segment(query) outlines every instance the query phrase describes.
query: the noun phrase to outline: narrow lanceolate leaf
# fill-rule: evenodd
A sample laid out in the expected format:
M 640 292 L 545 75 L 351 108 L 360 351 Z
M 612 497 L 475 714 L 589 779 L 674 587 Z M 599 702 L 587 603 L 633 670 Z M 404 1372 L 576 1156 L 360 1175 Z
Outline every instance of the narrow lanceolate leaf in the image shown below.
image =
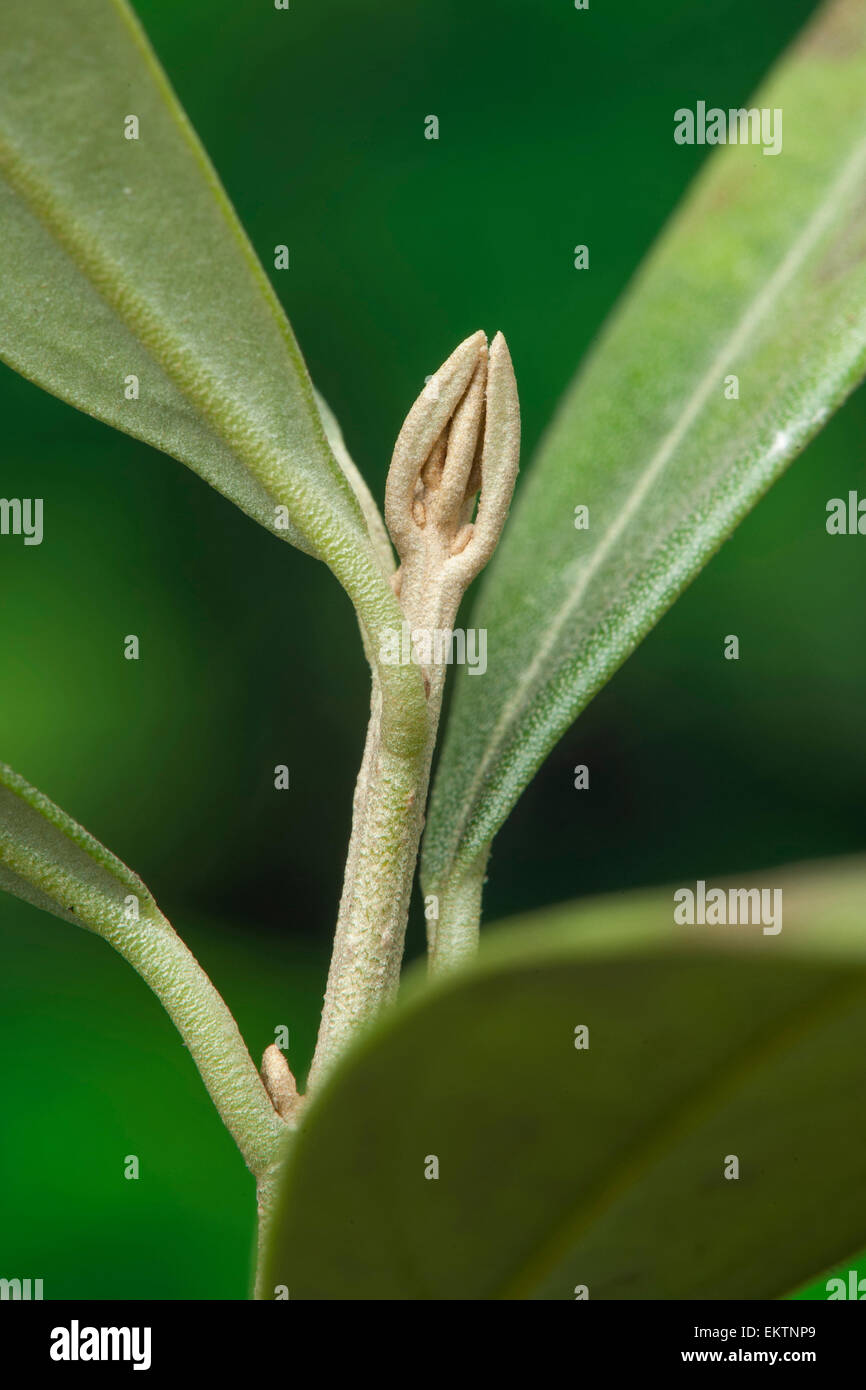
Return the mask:
M 573 1299 L 584 1289 L 591 1299 L 758 1299 L 779 1297 L 866 1246 L 866 1149 L 850 1137 L 860 1133 L 866 1070 L 866 943 L 862 912 L 866 870 L 862 861 L 748 879 L 782 892 L 781 932 L 765 936 L 759 921 L 721 927 L 673 926 L 673 893 L 656 890 L 532 915 L 492 934 L 470 966 L 432 986 L 416 979 L 400 1002 L 344 1060 L 310 1108 L 286 1171 L 263 1287 L 289 1286 L 292 1299 Z
M 0 764 L 0 888 L 72 923 L 88 929 L 115 943 L 126 933 L 130 923 L 162 917 L 150 893 L 139 877 L 58 807 L 5 764 Z
M 190 124 L 126 0 L 5 0 L 0 9 L 0 237 L 4 251 L 0 284 L 0 357 L 56 396 L 183 461 L 269 530 L 327 561 L 367 615 L 388 602 L 361 509 L 327 442 L 306 369 L 288 321 Z
M 458 894 L 460 878 L 477 877 L 492 838 L 551 747 L 753 505 L 862 377 L 866 359 L 866 5 L 841 0 L 822 12 L 749 105 L 768 110 L 783 138 L 779 154 L 762 153 L 762 145 L 729 145 L 716 152 L 651 255 L 580 373 L 539 449 L 470 621 L 488 632 L 488 671 L 482 679 L 460 672 L 429 820 L 424 859 L 426 890 Z
M 258 1174 L 274 1161 L 282 1145 L 283 1127 L 267 1095 L 232 1016 L 215 987 L 161 912 L 141 879 L 62 810 L 5 764 L 0 763 L 0 889 L 103 937 L 132 964 L 160 1000 L 183 1037 L 220 1114 L 251 1169 Z

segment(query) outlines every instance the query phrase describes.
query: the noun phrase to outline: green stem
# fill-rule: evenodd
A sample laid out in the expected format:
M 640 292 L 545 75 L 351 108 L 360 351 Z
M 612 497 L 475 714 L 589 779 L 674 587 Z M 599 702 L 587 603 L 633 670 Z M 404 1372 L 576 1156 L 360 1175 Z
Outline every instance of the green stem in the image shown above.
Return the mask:
M 283 1166 L 281 1162 L 277 1162 L 262 1173 L 257 1182 L 257 1250 L 253 1294 L 254 1300 L 269 1300 L 275 1297 L 276 1290 L 266 1285 L 265 1272 L 267 1264 L 270 1233 L 274 1218 L 281 1174 Z
M 374 672 L 370 719 L 362 763 L 355 790 L 352 829 L 339 914 L 318 1041 L 308 1081 L 308 1091 L 319 1084 L 358 1030 L 397 995 L 410 899 L 423 825 L 433 756 L 440 718 L 447 667 L 440 663 L 422 671 L 426 692 L 426 738 L 414 754 L 403 753 L 410 740 L 400 739 L 391 747 L 384 738 L 385 718 L 392 704 L 390 726 L 399 729 L 400 711 Z M 432 631 L 452 626 L 461 593 L 416 592 L 404 581 L 401 597 L 410 627 L 425 626 Z
M 489 849 L 485 850 L 466 867 L 458 868 L 441 891 L 437 894 L 439 916 L 430 935 L 430 974 L 441 974 L 454 968 L 473 956 L 478 948 L 482 893 L 485 880 Z
M 352 829 L 334 944 L 318 1041 L 308 1081 L 308 1091 L 317 1087 L 356 1032 L 396 994 L 414 872 L 418 851 L 435 729 L 415 753 L 406 753 L 385 738 L 386 710 L 381 686 L 374 674 L 371 714 L 362 762 L 355 790 Z

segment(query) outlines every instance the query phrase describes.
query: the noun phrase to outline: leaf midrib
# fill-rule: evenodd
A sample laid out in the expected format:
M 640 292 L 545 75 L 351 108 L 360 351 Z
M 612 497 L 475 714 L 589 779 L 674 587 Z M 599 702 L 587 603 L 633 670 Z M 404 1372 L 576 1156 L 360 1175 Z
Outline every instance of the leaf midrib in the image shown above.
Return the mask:
M 0 139 L 0 168 L 9 185 L 73 263 L 79 273 L 106 303 L 128 331 L 145 349 L 155 364 L 191 402 L 219 437 L 238 453 L 236 435 L 241 432 L 255 441 L 254 453 L 263 460 L 273 453 L 266 439 L 235 411 L 226 408 L 214 383 L 198 364 L 192 365 L 190 352 L 152 311 L 138 294 L 124 283 L 118 267 L 104 252 L 96 250 L 76 228 L 70 216 L 60 214 L 55 198 L 25 165 L 8 141 Z M 248 457 L 252 451 L 248 445 L 244 451 Z M 257 473 L 260 483 L 267 480 Z
M 545 637 L 532 660 L 521 671 L 511 696 L 507 699 L 474 772 L 452 836 L 451 863 L 467 861 L 479 852 L 481 845 L 468 838 L 460 848 L 476 810 L 479 793 L 512 728 L 515 717 L 530 700 L 533 689 L 540 684 L 551 653 L 564 628 L 579 607 L 592 580 L 703 409 L 729 360 L 734 358 L 772 308 L 818 242 L 829 229 L 838 210 L 837 204 L 855 189 L 866 162 L 866 138 L 859 143 L 829 187 L 821 203 L 759 295 L 741 317 L 700 378 L 678 420 L 662 440 L 618 514 L 587 561 L 577 586 L 566 598 L 545 631 Z M 764 463 L 770 463 L 774 452 L 786 448 L 788 441 L 777 438 Z
M 207 373 L 191 351 L 125 282 L 117 264 L 93 243 L 8 140 L 0 139 L 0 166 L 10 186 L 87 281 L 145 349 L 155 364 L 176 386 L 238 458 L 246 462 L 270 495 L 284 488 L 295 520 L 320 552 L 332 553 L 341 541 L 332 524 L 329 507 L 317 503 L 316 493 L 290 470 L 280 467 L 273 445 L 245 414 L 227 405 L 218 383 Z M 220 210 L 225 227 L 241 251 L 283 341 L 306 401 L 314 433 L 318 433 L 321 459 L 339 492 L 355 515 L 360 543 L 364 533 L 357 503 L 327 443 L 303 360 L 284 314 L 217 177 L 135 17 L 124 0 L 111 0 L 165 102 L 169 117 L 196 162 Z M 279 468 L 279 481 L 275 480 L 273 468 Z
M 145 32 L 126 0 L 111 0 L 163 99 L 172 120 L 217 203 L 226 226 L 236 243 L 267 304 L 269 312 L 285 343 L 314 420 L 318 422 L 319 416 L 310 379 L 294 334 L 273 287 L 258 258 L 213 165 L 197 135 L 154 52 Z M 325 447 L 330 448 L 325 437 Z

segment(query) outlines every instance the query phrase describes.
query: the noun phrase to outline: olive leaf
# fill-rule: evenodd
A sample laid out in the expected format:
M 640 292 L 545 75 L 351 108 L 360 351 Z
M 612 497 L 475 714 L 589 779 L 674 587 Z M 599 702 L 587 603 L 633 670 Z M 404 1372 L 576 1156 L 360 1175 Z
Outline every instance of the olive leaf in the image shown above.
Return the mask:
M 573 1299 L 587 1289 L 590 1299 L 778 1298 L 866 1245 L 866 1150 L 858 1143 L 866 1072 L 866 936 L 863 926 L 866 863 L 854 860 L 748 877 L 782 890 L 783 930 L 766 936 L 758 924 L 676 927 L 671 890 L 634 893 L 529 914 L 487 935 L 472 964 L 429 983 L 417 970 L 401 1001 L 348 1053 L 312 1102 L 287 1163 L 261 1284 L 265 1291 L 287 1286 L 292 1299 Z
M 623 300 L 562 404 L 538 452 L 470 617 L 471 625 L 488 632 L 486 675 L 473 680 L 461 669 L 431 804 L 423 854 L 424 892 L 444 894 L 446 910 L 435 949 L 454 954 L 453 936 L 473 916 L 491 840 L 550 749 L 735 527 L 863 377 L 866 357 L 866 7 L 842 0 L 823 9 L 750 105 L 776 112 L 784 143 L 775 157 L 753 144 L 730 145 L 714 154 Z
M 4 272 L 0 282 L 0 357 L 54 395 L 181 460 L 266 528 L 328 562 L 369 620 L 377 604 L 392 610 L 357 497 L 329 447 L 306 368 L 289 324 L 237 216 L 130 7 L 120 0 L 7 0 L 0 9 L 0 232 L 4 248 Z
M 159 999 L 183 1037 L 220 1114 L 253 1172 L 261 1173 L 274 1161 L 283 1141 L 283 1129 L 232 1016 L 215 987 L 164 916 L 141 879 L 74 820 L 8 766 L 0 762 L 0 888 L 64 920 L 82 926 L 103 937 L 135 968 Z
M 116 942 L 122 939 L 135 922 L 164 920 L 152 896 L 139 877 L 64 812 L 7 765 L 0 763 L 0 887 L 52 914 Z

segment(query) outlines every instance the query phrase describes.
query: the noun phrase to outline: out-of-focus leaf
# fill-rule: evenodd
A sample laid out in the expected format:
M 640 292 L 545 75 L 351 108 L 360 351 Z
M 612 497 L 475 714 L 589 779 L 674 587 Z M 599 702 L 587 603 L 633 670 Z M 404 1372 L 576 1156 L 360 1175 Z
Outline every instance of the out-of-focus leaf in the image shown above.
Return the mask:
M 859 1141 L 866 1074 L 866 865 L 844 862 L 751 876 L 746 883 L 783 889 L 782 932 L 765 936 L 760 925 L 673 926 L 673 893 L 657 890 L 553 909 L 490 934 L 472 965 L 430 984 L 417 978 L 400 1003 L 348 1054 L 311 1106 L 286 1169 L 264 1286 L 287 1285 L 292 1299 L 573 1299 L 579 1285 L 594 1299 L 776 1298 L 866 1244 L 866 1151 Z

